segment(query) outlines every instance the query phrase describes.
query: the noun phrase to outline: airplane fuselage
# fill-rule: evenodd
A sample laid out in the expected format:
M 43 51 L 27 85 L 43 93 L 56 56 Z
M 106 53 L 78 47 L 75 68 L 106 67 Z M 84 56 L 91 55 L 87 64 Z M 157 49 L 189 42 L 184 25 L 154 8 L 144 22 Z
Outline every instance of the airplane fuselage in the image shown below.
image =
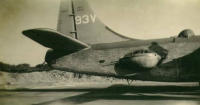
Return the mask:
M 159 81 L 173 82 L 184 81 L 199 81 L 200 79 L 199 74 L 200 76 L 200 59 L 198 59 L 198 55 L 200 55 L 200 50 L 199 52 L 200 44 L 200 36 L 193 36 L 188 38 L 173 38 L 175 37 L 161 39 L 151 40 L 144 40 L 132 41 L 132 40 L 120 42 L 111 43 L 97 44 L 93 45 L 89 48 L 84 49 L 79 51 L 62 57 L 56 60 L 56 62 L 51 66 L 57 69 L 62 69 L 68 71 L 89 74 L 107 76 L 111 76 L 119 78 L 127 78 L 136 80 Z M 161 64 L 154 67 L 150 69 L 146 69 L 142 70 L 141 68 L 128 67 L 128 65 L 123 65 L 119 64 L 119 60 L 125 56 L 128 53 L 141 49 L 149 49 L 152 43 L 156 43 L 168 51 L 167 57 L 163 61 Z

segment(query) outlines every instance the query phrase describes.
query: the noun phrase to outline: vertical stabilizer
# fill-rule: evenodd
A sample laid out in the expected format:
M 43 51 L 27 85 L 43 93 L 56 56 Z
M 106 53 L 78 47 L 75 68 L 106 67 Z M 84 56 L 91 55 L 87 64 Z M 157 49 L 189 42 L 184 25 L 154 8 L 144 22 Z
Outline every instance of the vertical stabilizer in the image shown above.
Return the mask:
M 61 0 L 60 14 L 58 27 L 58 31 L 67 35 L 71 35 L 72 37 L 76 38 L 81 41 L 89 44 L 104 43 L 109 43 L 113 42 L 122 41 L 129 39 L 129 38 L 123 36 L 113 31 L 101 22 L 96 15 L 92 10 L 89 5 L 87 1 L 88 0 Z
M 72 9 L 72 1 L 70 0 L 60 0 L 60 6 L 59 15 L 57 29 L 58 31 L 64 34 L 72 37 L 75 38 L 75 32 L 74 23 L 75 25 L 74 20 L 74 15 Z

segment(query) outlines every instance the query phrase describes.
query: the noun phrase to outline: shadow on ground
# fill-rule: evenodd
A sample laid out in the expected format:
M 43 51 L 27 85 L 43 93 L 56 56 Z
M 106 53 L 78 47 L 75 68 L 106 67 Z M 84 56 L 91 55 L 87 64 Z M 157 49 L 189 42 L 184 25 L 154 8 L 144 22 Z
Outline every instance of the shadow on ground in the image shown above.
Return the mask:
M 200 100 L 200 88 L 198 87 L 178 86 L 138 86 L 118 85 L 112 85 L 112 86 L 105 88 L 97 88 L 75 89 L 71 88 L 63 89 L 27 89 L 7 90 L 0 90 L 1 91 L 6 91 L 25 92 L 83 92 L 83 93 L 78 95 L 66 97 L 58 99 L 40 103 L 34 104 L 35 105 L 45 105 L 53 103 L 68 103 L 70 102 L 74 104 L 80 104 L 93 101 L 104 99 L 102 100 Z M 196 97 L 188 97 L 189 94 Z M 187 97 L 184 96 L 186 96 L 187 94 Z

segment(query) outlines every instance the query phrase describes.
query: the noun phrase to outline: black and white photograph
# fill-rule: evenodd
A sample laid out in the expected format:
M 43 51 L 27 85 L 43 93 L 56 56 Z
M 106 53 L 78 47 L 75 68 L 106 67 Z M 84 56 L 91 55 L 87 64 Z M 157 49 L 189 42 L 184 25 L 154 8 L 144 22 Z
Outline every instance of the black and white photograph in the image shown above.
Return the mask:
M 0 105 L 200 105 L 200 0 L 1 0 L 0 3 Z

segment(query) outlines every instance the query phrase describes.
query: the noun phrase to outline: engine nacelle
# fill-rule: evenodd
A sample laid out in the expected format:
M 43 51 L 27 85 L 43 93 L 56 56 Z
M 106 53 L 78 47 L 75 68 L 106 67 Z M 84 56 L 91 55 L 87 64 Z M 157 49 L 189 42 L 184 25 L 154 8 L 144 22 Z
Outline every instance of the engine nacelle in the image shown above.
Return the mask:
M 138 67 L 148 69 L 155 67 L 160 62 L 161 58 L 162 57 L 155 52 L 152 52 L 148 50 L 137 50 L 137 51 L 126 54 L 122 59 L 120 59 L 119 63 L 122 63 L 131 65 L 133 67 Z

